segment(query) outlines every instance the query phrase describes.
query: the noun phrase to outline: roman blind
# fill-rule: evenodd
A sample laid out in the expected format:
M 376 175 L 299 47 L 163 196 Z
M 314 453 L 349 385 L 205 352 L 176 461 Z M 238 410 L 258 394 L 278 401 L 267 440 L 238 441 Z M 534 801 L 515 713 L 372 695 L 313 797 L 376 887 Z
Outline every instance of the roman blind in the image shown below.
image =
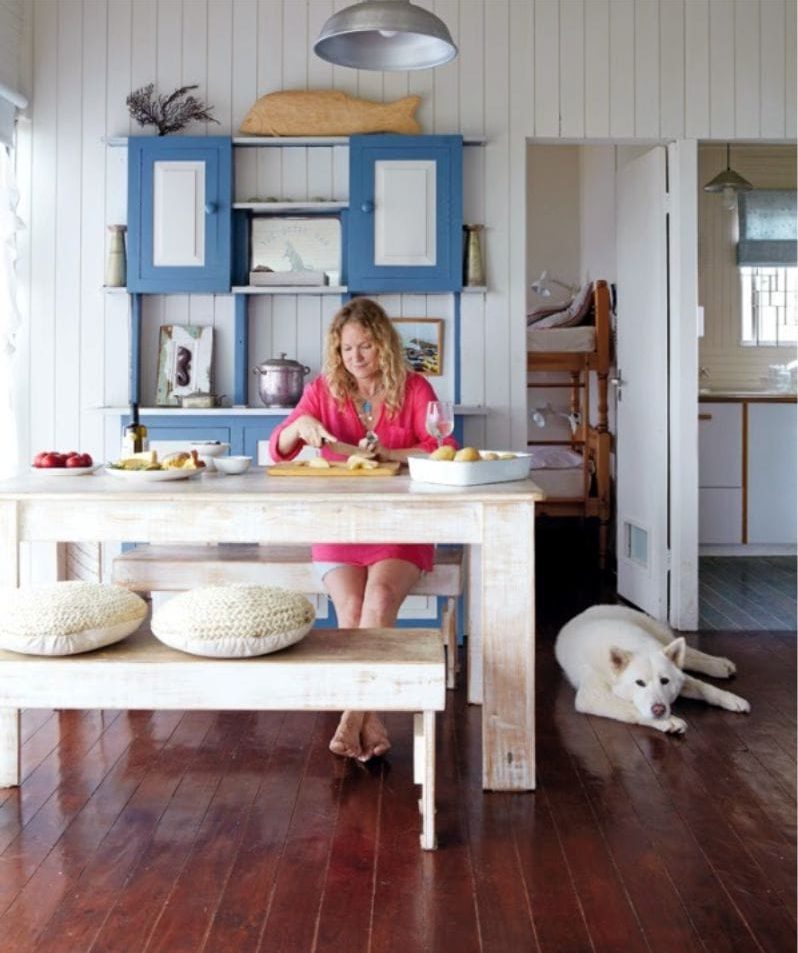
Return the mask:
M 738 194 L 739 216 L 739 240 L 737 248 L 737 265 L 760 267 L 764 266 L 777 267 L 794 266 L 798 264 L 798 223 L 796 219 L 796 190 L 756 189 Z

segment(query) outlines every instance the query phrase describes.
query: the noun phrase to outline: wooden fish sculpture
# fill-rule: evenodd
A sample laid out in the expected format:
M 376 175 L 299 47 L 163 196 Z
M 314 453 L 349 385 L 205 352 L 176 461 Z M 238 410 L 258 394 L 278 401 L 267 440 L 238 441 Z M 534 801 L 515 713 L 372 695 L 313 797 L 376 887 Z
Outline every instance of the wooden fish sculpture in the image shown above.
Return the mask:
M 408 96 L 390 103 L 381 103 L 352 97 L 340 91 L 322 90 L 280 91 L 264 95 L 251 107 L 240 128 L 240 132 L 263 136 L 343 136 L 357 133 L 384 132 L 418 134 L 422 129 L 413 115 L 420 102 L 420 96 Z

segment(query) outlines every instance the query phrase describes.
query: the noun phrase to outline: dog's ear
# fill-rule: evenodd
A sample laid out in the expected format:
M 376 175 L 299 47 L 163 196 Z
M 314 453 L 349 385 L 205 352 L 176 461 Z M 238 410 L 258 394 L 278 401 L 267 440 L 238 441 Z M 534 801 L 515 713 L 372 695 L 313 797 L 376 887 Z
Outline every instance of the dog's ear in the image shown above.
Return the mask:
M 669 644 L 663 650 L 663 654 L 674 664 L 681 669 L 684 665 L 686 650 L 686 642 L 684 637 L 678 637 Z
M 628 665 L 632 658 L 632 653 L 612 645 L 610 649 L 610 661 L 612 669 L 616 674 L 620 674 Z

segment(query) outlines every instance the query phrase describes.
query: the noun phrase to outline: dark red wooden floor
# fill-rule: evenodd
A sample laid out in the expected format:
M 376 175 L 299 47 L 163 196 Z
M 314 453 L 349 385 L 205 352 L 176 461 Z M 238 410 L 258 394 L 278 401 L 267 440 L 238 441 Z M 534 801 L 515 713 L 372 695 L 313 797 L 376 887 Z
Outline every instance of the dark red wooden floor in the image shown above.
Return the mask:
M 425 854 L 418 846 L 419 818 L 412 778 L 410 717 L 389 717 L 394 746 L 386 762 L 365 768 L 343 763 L 325 749 L 336 719 L 332 715 L 111 712 L 25 712 L 24 785 L 0 794 L 0 950 L 4 953 L 141 953 L 359 951 L 414 953 L 633 951 L 792 951 L 796 935 L 796 825 L 795 636 L 785 632 L 711 632 L 692 640 L 702 648 L 735 658 L 740 671 L 733 688 L 753 703 L 747 718 L 683 700 L 677 706 L 691 726 L 683 739 L 667 738 L 644 729 L 578 715 L 553 659 L 552 644 L 558 625 L 584 605 L 611 598 L 589 571 L 540 560 L 538 676 L 538 790 L 528 794 L 484 794 L 480 787 L 480 709 L 467 706 L 459 689 L 439 723 L 438 852 Z

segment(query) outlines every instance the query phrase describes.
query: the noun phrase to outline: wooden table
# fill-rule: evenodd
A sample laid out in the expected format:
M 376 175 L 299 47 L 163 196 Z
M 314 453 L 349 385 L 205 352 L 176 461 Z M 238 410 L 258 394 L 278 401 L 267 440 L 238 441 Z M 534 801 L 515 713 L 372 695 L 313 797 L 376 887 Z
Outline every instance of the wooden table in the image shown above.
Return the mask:
M 132 483 L 104 474 L 58 478 L 35 472 L 0 482 L 0 585 L 18 586 L 18 545 L 24 541 L 78 542 L 130 540 L 157 543 L 246 542 L 281 543 L 344 542 L 414 542 L 463 544 L 480 547 L 480 594 L 483 671 L 483 788 L 516 792 L 535 788 L 534 723 L 534 503 L 544 495 L 531 480 L 471 487 L 447 487 L 411 482 L 408 476 L 338 480 L 266 476 L 261 469 L 236 477 L 203 475 L 179 482 Z

